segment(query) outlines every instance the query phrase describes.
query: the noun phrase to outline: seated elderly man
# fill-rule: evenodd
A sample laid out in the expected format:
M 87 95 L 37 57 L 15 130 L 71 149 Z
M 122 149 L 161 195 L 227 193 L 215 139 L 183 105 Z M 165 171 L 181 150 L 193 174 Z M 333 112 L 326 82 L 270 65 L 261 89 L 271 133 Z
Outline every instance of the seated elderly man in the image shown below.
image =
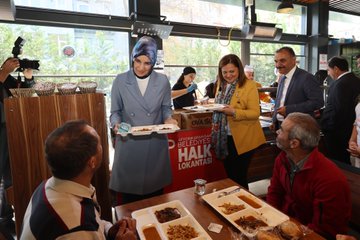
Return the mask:
M 318 143 L 320 139 L 320 130 L 314 118 L 307 114 L 295 112 L 288 115 L 277 132 L 276 142 L 278 147 L 283 150 L 276 159 L 270 184 L 267 196 L 267 202 L 283 212 L 294 218 L 323 236 L 327 239 L 335 239 L 337 233 L 343 234 L 347 232 L 347 225 L 351 215 L 351 202 L 350 189 L 346 178 L 335 164 L 318 151 Z
M 47 161 L 53 176 L 39 185 L 32 196 L 24 217 L 23 228 L 20 239 L 100 239 L 133 240 L 137 239 L 136 232 L 136 223 L 134 219 L 124 218 L 113 225 L 109 222 L 100 219 L 100 210 L 96 200 L 95 188 L 91 185 L 91 180 L 94 174 L 101 164 L 102 160 L 102 147 L 100 142 L 100 138 L 96 131 L 82 120 L 71 121 L 56 129 L 47 137 L 45 144 L 45 152 Z

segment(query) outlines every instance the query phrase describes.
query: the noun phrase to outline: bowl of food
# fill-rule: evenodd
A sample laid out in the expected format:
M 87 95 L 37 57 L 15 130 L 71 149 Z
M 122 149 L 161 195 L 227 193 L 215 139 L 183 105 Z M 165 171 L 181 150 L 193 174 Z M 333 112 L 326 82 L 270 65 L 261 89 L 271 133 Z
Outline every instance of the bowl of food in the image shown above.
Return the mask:
M 9 89 L 13 97 L 31 97 L 34 93 L 34 89 L 30 88 L 11 88 L 13 89 Z
M 75 94 L 76 92 L 77 87 L 77 83 L 69 82 L 65 82 L 67 83 L 59 83 L 57 84 L 57 88 L 60 94 L 62 95 L 66 95 Z
M 49 96 L 53 94 L 54 93 L 56 84 L 52 82 L 37 82 L 33 87 L 33 88 L 35 92 L 38 96 Z
M 94 81 L 81 81 L 83 82 L 79 82 L 78 85 L 79 89 L 81 93 L 95 93 L 97 88 L 97 83 Z

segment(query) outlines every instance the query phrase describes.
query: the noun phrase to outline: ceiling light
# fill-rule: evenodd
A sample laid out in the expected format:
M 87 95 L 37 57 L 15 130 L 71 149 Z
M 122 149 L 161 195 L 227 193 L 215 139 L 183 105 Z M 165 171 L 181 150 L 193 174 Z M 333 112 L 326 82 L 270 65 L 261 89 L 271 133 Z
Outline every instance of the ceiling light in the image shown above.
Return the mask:
M 294 7 L 291 1 L 287 0 L 283 0 L 280 5 L 279 5 L 277 9 L 277 13 L 289 13 L 293 11 L 294 9 Z
M 242 33 L 245 34 L 246 39 L 251 39 L 255 38 L 268 39 L 280 40 L 282 33 L 282 29 L 274 27 L 277 25 L 269 23 L 253 22 L 255 23 L 249 24 L 245 24 L 242 29 Z
M 139 21 L 135 21 L 132 26 L 131 28 L 132 32 L 131 30 L 132 37 L 137 37 L 138 35 L 142 36 L 144 35 L 153 36 L 151 37 L 157 36 L 162 39 L 167 39 L 169 36 L 172 30 L 173 26 L 165 24 L 155 24 L 147 22 Z

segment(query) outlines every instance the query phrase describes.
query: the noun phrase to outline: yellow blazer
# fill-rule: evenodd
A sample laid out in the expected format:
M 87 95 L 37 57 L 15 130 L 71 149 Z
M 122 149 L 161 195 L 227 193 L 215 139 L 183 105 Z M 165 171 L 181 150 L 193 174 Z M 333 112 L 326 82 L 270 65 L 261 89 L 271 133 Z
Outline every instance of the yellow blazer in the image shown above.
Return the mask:
M 258 90 L 257 89 L 256 82 L 251 80 L 247 79 L 245 83 L 241 88 L 237 85 L 233 95 L 230 101 L 230 105 L 235 109 L 235 116 L 228 116 L 227 118 L 229 125 L 234 141 L 238 154 L 241 154 L 256 148 L 261 145 L 265 143 L 265 137 L 259 121 L 260 111 Z

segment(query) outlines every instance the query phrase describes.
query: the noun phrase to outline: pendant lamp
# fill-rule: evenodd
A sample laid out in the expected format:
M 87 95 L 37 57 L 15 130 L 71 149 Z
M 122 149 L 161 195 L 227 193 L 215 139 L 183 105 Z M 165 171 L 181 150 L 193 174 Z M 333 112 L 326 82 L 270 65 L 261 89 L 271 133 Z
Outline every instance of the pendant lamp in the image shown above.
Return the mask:
M 287 0 L 283 0 L 280 5 L 279 5 L 277 9 L 277 13 L 289 13 L 293 11 L 294 9 L 294 5 L 293 7 L 292 1 Z

